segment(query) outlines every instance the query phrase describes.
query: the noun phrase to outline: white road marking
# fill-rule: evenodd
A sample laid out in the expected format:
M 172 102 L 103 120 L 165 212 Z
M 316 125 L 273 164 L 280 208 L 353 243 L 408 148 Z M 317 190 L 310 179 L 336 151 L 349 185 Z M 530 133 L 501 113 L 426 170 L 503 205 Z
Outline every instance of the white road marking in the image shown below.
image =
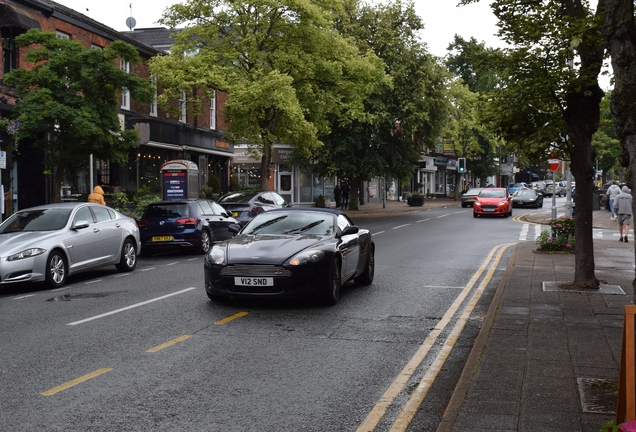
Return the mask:
M 191 287 L 186 289 L 149 300 L 109 312 L 85 319 L 67 324 L 72 326 L 98 319 L 128 310 L 161 300 L 177 295 L 193 290 L 198 289 L 195 287 Z
M 179 263 L 177 262 L 171 262 L 173 263 L 169 263 L 164 266 L 171 266 Z
M 120 273 L 115 275 L 112 277 L 118 278 L 123 277 L 127 277 L 131 275 L 133 273 Z
M 383 233 L 386 231 L 381 231 L 379 232 L 371 234 L 373 235 L 378 235 Z
M 438 219 L 441 218 L 449 216 L 449 214 L 445 214 L 437 217 Z
M 397 229 L 411 225 L 409 224 L 405 224 L 403 225 L 397 226 L 393 228 L 394 230 Z
M 95 283 L 100 282 L 104 281 L 102 280 L 104 279 L 96 279 L 94 280 L 88 281 L 84 283 L 86 285 Z
M 32 294 L 30 295 L 26 295 L 14 298 L 13 299 L 13 300 L 17 300 L 26 298 L 36 296 L 36 294 Z
M 200 259 L 198 258 L 191 258 L 186 261 L 192 261 Z
M 144 272 L 156 269 L 153 267 L 149 267 L 151 268 L 141 269 L 142 272 Z
M 430 220 L 430 218 L 425 219 L 416 221 L 416 223 L 422 222 Z

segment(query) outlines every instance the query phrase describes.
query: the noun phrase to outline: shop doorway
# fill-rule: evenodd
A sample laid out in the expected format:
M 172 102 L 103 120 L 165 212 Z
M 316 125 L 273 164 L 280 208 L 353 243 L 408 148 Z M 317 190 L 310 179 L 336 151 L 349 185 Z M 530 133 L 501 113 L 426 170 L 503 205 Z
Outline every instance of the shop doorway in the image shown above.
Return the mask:
M 278 188 L 277 192 L 288 202 L 293 202 L 293 174 L 292 167 L 288 165 L 279 165 L 278 176 L 277 182 Z

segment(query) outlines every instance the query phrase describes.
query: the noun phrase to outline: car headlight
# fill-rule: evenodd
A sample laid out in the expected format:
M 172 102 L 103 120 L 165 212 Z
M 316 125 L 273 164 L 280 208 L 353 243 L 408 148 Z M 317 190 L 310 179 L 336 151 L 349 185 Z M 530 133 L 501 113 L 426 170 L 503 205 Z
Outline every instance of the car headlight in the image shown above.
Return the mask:
M 226 260 L 226 256 L 225 249 L 223 248 L 218 247 L 214 247 L 209 251 L 208 256 L 209 261 L 213 264 L 218 264 L 216 265 L 224 264 Z
M 507 202 L 508 201 L 504 200 L 500 202 L 499 202 L 498 206 L 502 206 L 507 204 Z
M 481 203 L 479 201 L 475 200 L 473 204 L 473 205 L 480 206 L 481 206 Z
M 308 263 L 313 263 L 318 262 L 324 258 L 324 252 L 320 250 L 310 250 L 299 253 L 290 260 L 290 265 L 294 266 L 307 264 Z
M 46 250 L 41 248 L 30 248 L 25 250 L 24 250 L 15 254 L 11 255 L 7 257 L 7 261 L 12 261 L 33 257 L 39 255 L 40 255 L 46 252 Z

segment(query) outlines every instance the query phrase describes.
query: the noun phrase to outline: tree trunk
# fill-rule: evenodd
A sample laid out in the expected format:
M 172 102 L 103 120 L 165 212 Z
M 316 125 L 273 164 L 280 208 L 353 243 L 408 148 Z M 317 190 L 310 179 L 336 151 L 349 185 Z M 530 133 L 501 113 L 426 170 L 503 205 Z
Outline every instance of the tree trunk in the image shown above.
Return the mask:
M 615 129 L 624 151 L 629 155 L 627 176 L 628 186 L 633 191 L 636 185 L 636 25 L 634 21 L 634 7 L 633 0 L 606 0 L 604 35 L 605 43 L 610 54 L 615 83 L 612 93 L 611 110 L 615 117 Z M 635 209 L 633 204 L 632 214 L 636 214 Z M 636 279 L 632 283 L 636 289 Z M 636 303 L 636 297 L 632 300 Z
M 575 221 L 576 244 L 575 249 L 575 277 L 572 285 L 578 288 L 599 288 L 599 282 L 595 275 L 594 249 L 592 233 L 592 219 L 595 172 L 593 168 L 594 154 L 592 146 L 592 136 L 598 127 L 600 116 L 600 102 L 604 94 L 596 82 L 577 92 L 572 89 L 567 96 L 567 108 L 564 116 L 568 129 L 568 136 L 572 143 L 571 160 L 571 170 L 576 179 L 577 192 L 575 196 L 576 212 L 574 217 Z
M 359 210 L 359 204 L 360 188 L 361 180 L 356 178 L 351 181 L 350 186 L 350 196 L 348 209 L 352 210 Z
M 260 175 L 260 188 L 263 192 L 270 189 L 269 183 L 270 173 L 270 168 L 272 156 L 272 152 L 273 144 L 270 142 L 263 142 L 263 152 L 261 160 Z

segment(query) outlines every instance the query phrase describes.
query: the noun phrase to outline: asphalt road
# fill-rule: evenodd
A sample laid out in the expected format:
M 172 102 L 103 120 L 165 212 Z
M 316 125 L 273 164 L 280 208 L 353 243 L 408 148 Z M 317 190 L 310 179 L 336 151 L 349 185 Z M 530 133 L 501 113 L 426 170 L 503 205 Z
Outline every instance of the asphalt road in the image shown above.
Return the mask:
M 346 286 L 339 304 L 331 308 L 309 300 L 282 301 L 232 300 L 221 303 L 209 302 L 203 288 L 203 256 L 179 253 L 143 258 L 133 273 L 121 274 L 112 268 L 72 277 L 66 287 L 55 292 L 36 285 L 0 287 L 0 425 L 4 431 L 276 431 L 435 430 L 458 377 L 516 241 L 533 241 L 534 228 L 510 218 L 473 218 L 470 210 L 457 206 L 378 218 L 361 218 L 355 222 L 370 229 L 376 243 L 376 279 L 370 287 Z

